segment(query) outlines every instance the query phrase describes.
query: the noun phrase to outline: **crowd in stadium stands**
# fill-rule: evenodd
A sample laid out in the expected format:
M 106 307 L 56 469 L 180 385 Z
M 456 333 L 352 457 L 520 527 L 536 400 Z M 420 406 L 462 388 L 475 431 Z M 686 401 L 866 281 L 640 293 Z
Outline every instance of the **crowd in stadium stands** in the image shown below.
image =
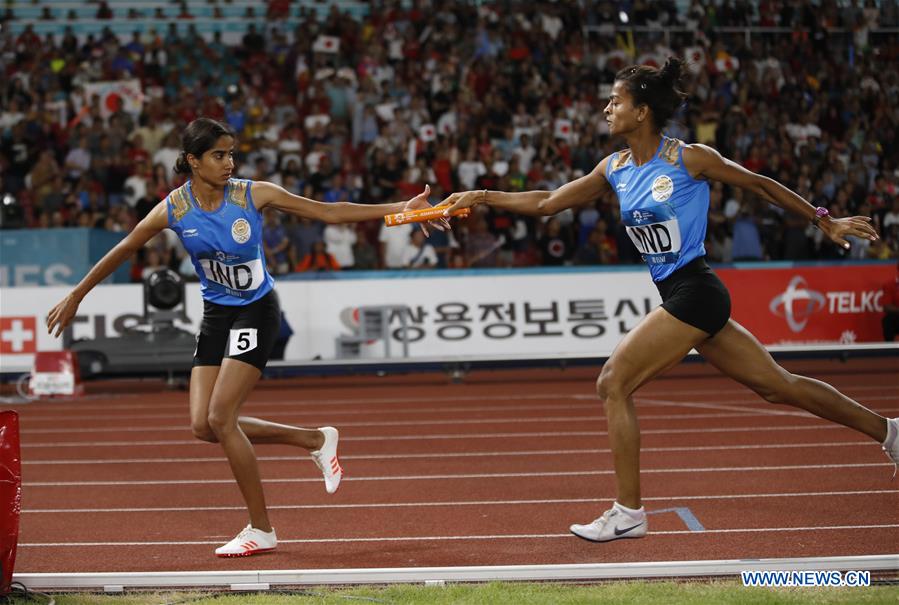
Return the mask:
M 374 2 L 369 16 L 360 22 L 333 8 L 321 22 L 308 13 L 288 29 L 283 26 L 290 0 L 274 0 L 238 43 L 226 45 L 218 35 L 205 39 L 188 24 L 121 42 L 110 33 L 78 41 L 72 34 L 40 37 L 30 31 L 1 38 L 0 163 L 5 204 L 3 225 L 34 228 L 80 226 L 126 232 L 181 180 L 173 172 L 183 126 L 201 114 L 225 121 L 238 133 L 237 173 L 240 177 L 277 182 L 290 191 L 319 200 L 376 203 L 410 198 L 430 182 L 435 203 L 452 191 L 479 188 L 506 190 L 551 189 L 586 173 L 621 143 L 610 139 L 601 112 L 616 70 L 635 62 L 661 63 L 669 53 L 690 60 L 689 100 L 665 131 L 688 142 L 708 143 L 747 168 L 776 178 L 816 205 L 827 206 L 834 215 L 871 215 L 883 239 L 875 242 L 855 240 L 848 253 L 829 243 L 805 219 L 787 214 L 748 193 L 713 183 L 707 249 L 711 261 L 896 258 L 899 254 L 899 52 L 895 30 L 899 17 L 895 0 L 859 3 L 830 0 L 694 1 L 681 13 L 674 1 L 495 2 L 477 5 L 460 1 Z M 609 197 L 547 219 L 523 217 L 481 207 L 452 231 L 423 240 L 411 227 L 382 228 L 377 223 L 331 227 L 273 212 L 265 214 L 265 247 L 273 272 L 410 267 L 472 267 L 632 263 L 640 261 L 620 222 L 616 199 Z M 84 83 L 139 78 L 145 98 L 139 115 L 102 104 L 100 97 L 85 98 Z M 162 265 L 193 274 L 174 237 L 159 237 L 133 262 L 133 279 Z M 724 26 L 787 27 L 794 33 L 726 32 Z M 629 25 L 681 26 L 668 34 L 626 31 L 623 15 Z M 122 5 L 98 3 L 97 18 L 121 18 Z

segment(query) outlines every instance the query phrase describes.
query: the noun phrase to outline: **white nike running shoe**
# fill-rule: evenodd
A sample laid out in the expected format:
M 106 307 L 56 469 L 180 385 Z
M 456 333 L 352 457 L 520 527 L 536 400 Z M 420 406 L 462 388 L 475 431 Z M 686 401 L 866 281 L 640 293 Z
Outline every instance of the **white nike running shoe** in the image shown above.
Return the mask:
M 645 511 L 637 516 L 633 516 L 621 509 L 617 501 L 611 509 L 607 510 L 602 516 L 591 523 L 583 525 L 577 524 L 570 525 L 570 531 L 575 535 L 586 540 L 598 542 L 605 542 L 625 538 L 640 538 L 646 535 L 648 527 L 648 522 Z
M 322 427 L 318 429 L 324 434 L 324 442 L 321 448 L 310 453 L 313 460 L 322 472 L 324 478 L 327 493 L 332 494 L 336 492 L 341 481 L 343 472 L 338 459 L 337 450 L 339 436 L 338 429 L 331 427 Z
M 277 540 L 274 528 L 271 532 L 264 532 L 249 525 L 233 539 L 229 542 L 215 550 L 215 554 L 220 557 L 240 557 L 253 555 L 261 553 L 273 551 L 277 545 Z
M 887 435 L 882 445 L 884 451 L 894 464 L 894 470 L 893 477 L 895 477 L 897 469 L 899 469 L 899 418 L 887 419 Z

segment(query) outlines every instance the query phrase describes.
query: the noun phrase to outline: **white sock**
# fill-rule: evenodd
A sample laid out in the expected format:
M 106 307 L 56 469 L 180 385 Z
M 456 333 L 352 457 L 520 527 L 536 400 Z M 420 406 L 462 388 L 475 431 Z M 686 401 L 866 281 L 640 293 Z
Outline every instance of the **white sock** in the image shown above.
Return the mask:
M 899 435 L 897 435 L 897 428 L 894 423 L 891 419 L 887 419 L 887 434 L 885 439 L 883 443 L 883 446 L 888 449 L 890 448 L 895 440 Z
M 639 509 L 633 509 L 626 507 L 622 505 L 616 501 L 613 506 L 622 512 L 623 512 L 634 518 L 640 518 L 644 516 L 645 512 L 644 507 L 641 506 Z

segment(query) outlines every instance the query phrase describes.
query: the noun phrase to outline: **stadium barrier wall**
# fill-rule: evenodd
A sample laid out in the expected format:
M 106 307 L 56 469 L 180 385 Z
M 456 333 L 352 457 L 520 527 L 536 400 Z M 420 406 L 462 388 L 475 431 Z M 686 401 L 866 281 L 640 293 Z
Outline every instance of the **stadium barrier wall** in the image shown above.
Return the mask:
M 407 334 L 411 359 L 446 356 L 529 355 L 540 357 L 586 354 L 609 355 L 619 340 L 661 301 L 644 267 L 610 268 L 579 268 L 538 269 L 327 273 L 278 279 L 276 287 L 286 318 L 293 332 L 285 350 L 284 360 L 299 362 L 336 358 L 336 337 L 354 334 L 360 305 L 408 305 Z M 749 328 L 766 345 L 864 343 L 881 341 L 882 285 L 895 278 L 896 267 L 891 263 L 844 263 L 836 265 L 778 263 L 720 267 L 715 269 L 732 293 L 734 319 Z M 44 327 L 47 311 L 70 290 L 66 287 L 25 287 L 4 289 L 0 325 L 0 372 L 29 371 L 35 352 L 61 350 L 75 339 L 117 335 L 139 320 L 143 308 L 142 287 L 138 284 L 98 286 L 82 303 L 74 323 L 59 340 L 51 337 Z M 190 322 L 181 326 L 196 333 L 203 313 L 198 283 L 187 286 L 186 309 Z M 395 313 L 390 320 L 394 358 L 402 350 L 400 317 Z M 383 343 L 372 341 L 362 346 L 362 358 L 383 357 Z
M 51 228 L 45 229 L 0 230 L 0 283 L 1 287 L 75 285 L 105 253 L 123 239 L 125 234 L 90 228 Z M 123 265 L 108 279 L 116 284 L 128 282 L 128 267 Z

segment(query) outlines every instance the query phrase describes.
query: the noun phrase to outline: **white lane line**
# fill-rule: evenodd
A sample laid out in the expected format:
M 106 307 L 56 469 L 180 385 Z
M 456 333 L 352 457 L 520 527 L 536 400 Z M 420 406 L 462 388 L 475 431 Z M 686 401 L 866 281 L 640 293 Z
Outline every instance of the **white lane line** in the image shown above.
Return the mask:
M 331 397 L 276 399 L 262 400 L 252 398 L 246 403 L 255 405 L 300 406 L 378 404 L 392 405 L 406 403 L 453 401 L 516 401 L 526 399 L 557 399 L 561 398 L 596 399 L 589 378 L 585 378 L 588 385 L 582 389 L 585 393 L 560 394 L 556 391 L 537 393 L 444 396 L 398 397 Z M 159 393 L 117 394 L 95 395 L 68 401 L 63 404 L 47 400 L 40 403 L 40 407 L 29 408 L 29 412 L 48 411 L 62 411 L 70 409 L 74 403 L 80 411 L 91 410 L 104 411 L 118 409 L 129 410 L 142 407 L 150 409 L 181 409 L 184 405 L 162 402 L 155 402 L 136 406 L 131 403 L 106 403 L 95 405 L 80 405 L 80 401 L 105 397 L 113 401 L 122 397 L 135 398 L 160 397 Z M 758 399 L 748 388 L 739 386 L 732 381 L 726 381 L 735 386 L 727 388 L 677 389 L 654 389 L 650 387 L 669 380 L 662 377 L 653 381 L 640 395 L 649 397 L 668 396 L 674 390 L 677 396 L 726 395 L 737 394 L 748 395 Z M 892 385 L 873 385 L 868 383 L 833 385 L 851 397 L 850 391 L 889 391 Z M 255 391 L 256 395 L 267 390 L 292 391 L 298 387 L 273 387 L 272 383 L 261 383 L 261 387 Z M 398 385 L 386 387 L 393 390 L 404 390 L 410 388 L 433 390 L 435 386 L 431 384 L 417 385 Z M 332 386 L 314 387 L 323 390 L 336 391 L 348 389 L 336 384 Z M 479 384 L 466 385 L 467 390 L 491 386 Z M 440 384 L 436 388 L 457 388 L 452 385 Z M 722 375 L 712 374 L 711 378 L 726 378 Z M 559 383 L 571 383 L 571 380 L 560 380 Z M 386 388 L 377 385 L 374 389 Z M 185 403 L 188 397 L 184 394 Z
M 596 394 L 589 389 L 582 393 L 520 393 L 500 395 L 476 395 L 369 398 L 322 398 L 302 400 L 249 400 L 245 405 L 251 409 L 273 407 L 287 407 L 293 409 L 308 407 L 357 406 L 417 404 L 426 404 L 462 402 L 509 402 L 549 400 L 555 402 L 562 400 L 598 401 Z M 145 405 L 113 404 L 97 406 L 79 405 L 76 401 L 62 410 L 35 406 L 28 408 L 29 421 L 72 420 L 72 414 L 61 414 L 57 416 L 43 416 L 41 412 L 56 413 L 63 411 L 77 413 L 78 419 L 110 419 L 109 412 L 116 410 L 133 411 L 143 409 L 151 409 L 157 412 L 152 414 L 125 414 L 127 418 L 144 419 L 173 417 L 177 414 L 159 414 L 159 410 L 170 409 L 176 411 L 183 411 L 188 400 L 185 394 L 183 402 L 174 404 L 159 403 Z M 732 394 L 741 395 L 742 398 L 727 397 L 729 401 L 772 405 L 762 401 L 759 396 L 744 388 L 734 389 L 681 390 L 674 392 L 641 392 L 636 397 L 637 401 L 662 397 L 668 398 L 695 395 L 711 395 L 722 396 Z M 394 413 L 400 411 L 415 411 L 415 407 L 405 410 L 392 407 L 388 410 L 357 410 L 349 413 Z M 899 396 L 899 389 L 893 394 L 863 397 L 864 401 L 885 400 L 896 400 Z M 877 391 L 888 390 L 888 386 L 858 385 L 851 388 L 860 391 L 873 390 Z M 93 410 L 105 412 L 97 415 L 87 415 L 80 413 Z M 844 391 L 851 390 L 846 387 L 840 387 Z M 515 410 L 521 406 L 515 405 Z
M 381 442 L 400 441 L 423 441 L 438 440 L 512 438 L 555 437 L 594 437 L 607 435 L 607 431 L 556 431 L 549 432 L 464 433 L 360 436 L 342 436 L 340 441 L 376 441 Z M 841 425 L 820 421 L 822 424 L 808 425 L 726 427 L 710 428 L 642 429 L 641 435 L 662 434 L 707 433 L 759 433 L 777 431 L 823 430 L 846 429 Z M 209 446 L 209 443 L 194 439 L 191 440 L 105 441 L 93 441 L 89 442 L 67 441 L 40 443 L 22 443 L 21 449 L 80 447 L 119 447 L 173 445 L 196 445 Z
M 711 409 L 715 410 L 735 412 L 740 411 L 745 412 L 748 408 L 734 405 L 710 403 L 694 403 L 666 400 L 654 399 L 648 401 L 655 405 L 669 406 L 683 408 Z M 782 410 L 767 408 L 754 408 L 751 413 L 755 415 L 783 416 L 804 417 L 815 417 L 807 411 L 801 410 Z
M 563 416 L 512 418 L 505 416 L 472 419 L 468 418 L 417 419 L 398 421 L 386 421 L 344 420 L 337 417 L 350 415 L 364 417 L 374 415 L 366 411 L 356 414 L 336 413 L 326 410 L 315 415 L 305 412 L 290 412 L 249 408 L 244 409 L 247 415 L 276 419 L 281 422 L 298 425 L 319 425 L 327 422 L 339 426 L 377 426 L 428 425 L 503 422 L 532 422 L 577 420 L 581 418 L 604 420 L 600 402 L 590 405 L 573 405 L 566 403 L 553 406 L 540 406 L 545 410 L 559 411 L 561 406 L 563 410 L 594 412 L 586 416 Z M 185 409 L 181 413 L 116 416 L 59 416 L 51 418 L 22 418 L 22 433 L 33 434 L 110 432 L 135 432 L 149 430 L 184 430 L 189 422 Z M 691 408 L 717 410 L 724 413 L 705 413 L 653 414 L 644 413 L 648 403 L 637 400 L 639 420 L 677 420 L 731 418 L 762 416 L 784 416 L 815 417 L 811 414 L 803 411 L 784 411 L 772 409 L 770 403 L 765 406 L 681 402 L 670 400 L 653 400 L 650 406 L 687 409 Z M 99 420 L 96 426 L 62 428 L 59 424 Z M 869 405 L 868 408 L 882 415 L 896 412 L 899 408 Z M 416 415 L 418 410 L 383 411 L 383 414 L 395 417 L 402 413 Z M 446 408 L 427 413 L 455 414 L 464 410 Z M 151 421 L 180 423 L 148 427 L 143 425 Z M 517 413 L 526 408 L 485 411 Z M 124 426 L 110 426 L 114 422 L 121 422 Z M 45 428 L 35 428 L 40 425 L 58 425 Z M 132 426 L 136 423 L 144 423 L 140 426 Z
M 477 540 L 575 538 L 571 533 L 555 534 L 510 534 L 454 536 L 421 536 L 354 538 L 347 537 L 314 539 L 278 539 L 281 544 L 356 543 L 422 541 L 454 541 Z M 664 530 L 651 532 L 652 536 L 665 535 L 688 535 L 701 536 L 707 534 L 730 533 L 748 533 L 826 531 L 880 529 L 899 528 L 899 524 L 870 524 L 864 525 L 821 526 L 758 528 L 707 529 L 703 531 L 681 530 Z M 210 541 L 192 541 L 115 542 L 86 542 L 20 543 L 18 547 L 111 547 L 134 546 L 183 546 L 220 544 L 220 540 Z
M 605 418 L 601 413 L 588 416 L 541 416 L 530 418 L 465 418 L 461 419 L 384 421 L 380 422 L 350 422 L 340 421 L 337 425 L 341 428 L 353 427 L 424 426 L 441 426 L 489 424 L 528 424 L 546 422 L 605 422 Z M 696 403 L 692 404 L 671 401 L 655 400 L 660 405 L 681 408 L 702 408 L 724 411 L 705 414 L 639 414 L 640 422 L 651 420 L 700 420 L 734 418 L 754 418 L 760 416 L 795 416 L 803 418 L 816 419 L 814 415 L 804 411 L 789 412 L 776 410 L 752 409 L 724 405 Z M 186 424 L 168 426 L 143 426 L 35 429 L 21 431 L 27 440 L 31 435 L 71 434 L 125 433 L 136 432 L 144 433 L 179 432 L 188 432 Z M 875 409 L 878 413 L 892 416 L 899 408 Z M 318 425 L 326 423 L 317 420 L 305 424 Z M 454 412 L 458 410 L 443 410 L 443 413 Z M 547 409 L 558 410 L 558 405 Z M 565 409 L 573 409 L 573 405 Z
M 360 426 L 358 427 L 376 426 L 429 425 L 474 423 L 537 422 L 577 420 L 582 418 L 604 420 L 604 416 L 599 413 L 589 416 L 538 417 L 514 419 L 503 417 L 476 419 L 449 419 L 429 420 L 425 419 L 395 422 L 348 422 L 342 421 L 333 423 L 339 427 Z M 184 424 L 160 426 L 128 426 L 118 427 L 102 426 L 82 428 L 23 429 L 28 435 L 61 433 L 68 434 L 135 432 L 188 431 L 187 418 Z M 679 414 L 639 415 L 640 421 L 653 420 L 678 420 L 752 417 L 758 415 L 757 411 L 743 409 L 736 413 Z M 565 406 L 566 410 L 596 408 L 597 406 Z M 560 406 L 548 406 L 544 409 L 558 410 Z M 280 414 L 278 419 L 284 419 L 291 415 Z M 444 414 L 459 411 L 443 409 Z M 330 417 L 332 414 L 325 414 L 321 417 Z M 259 414 L 253 413 L 257 416 L 265 414 Z
M 486 451 L 435 453 L 341 455 L 342 460 L 395 460 L 418 459 L 441 459 L 487 457 L 503 457 L 606 454 L 612 451 L 608 448 L 584 449 L 509 451 Z M 38 466 L 45 465 L 88 465 L 216 463 L 223 463 L 227 459 L 223 455 L 218 457 L 143 458 L 117 459 L 65 459 L 23 460 L 21 464 Z M 820 442 L 776 444 L 666 447 L 641 447 L 641 453 L 683 452 L 733 450 L 748 450 L 806 448 L 824 448 L 871 445 L 871 441 L 854 441 L 852 442 Z M 257 456 L 258 461 L 305 461 L 308 457 L 302 454 L 293 456 Z
M 539 477 L 559 477 L 613 475 L 614 469 L 603 470 L 567 471 L 502 473 L 482 473 L 419 475 L 357 476 L 344 477 L 343 481 L 403 481 L 436 480 L 489 479 Z M 805 470 L 867 468 L 892 466 L 892 463 L 855 463 L 811 465 L 752 466 L 742 467 L 709 467 L 641 469 L 642 474 L 741 472 L 765 472 L 791 470 Z M 232 484 L 234 478 L 226 479 L 210 479 L 107 481 L 37 482 L 24 482 L 23 487 L 120 486 L 187 485 Z M 315 478 L 280 478 L 264 479 L 262 483 L 320 483 L 321 477 Z
M 307 407 L 356 406 L 416 404 L 432 405 L 438 403 L 499 401 L 514 402 L 525 400 L 545 400 L 557 401 L 561 399 L 587 399 L 596 400 L 595 393 L 582 394 L 536 393 L 518 393 L 501 395 L 477 395 L 439 396 L 424 395 L 415 397 L 359 398 L 324 398 L 301 400 L 248 400 L 243 407 L 254 406 L 271 406 L 295 408 Z M 126 410 L 141 409 L 134 406 L 109 404 L 109 406 L 73 406 L 64 410 L 75 413 L 87 410 L 107 411 L 117 409 Z M 183 403 L 173 404 L 147 405 L 147 408 L 155 410 L 170 408 L 176 410 L 185 410 L 188 395 L 184 395 Z M 169 417 L 172 414 L 146 414 L 134 415 L 128 414 L 129 418 L 146 418 Z M 35 414 L 32 420 L 45 420 L 49 418 L 62 419 L 72 419 L 72 414 L 65 414 L 55 417 L 39 416 Z M 77 414 L 77 418 L 100 419 L 108 419 L 110 414 L 102 414 L 93 416 Z M 43 410 L 39 408 L 29 408 L 29 412 L 38 411 L 58 412 L 63 410 Z M 391 408 L 388 412 L 406 411 Z M 508 405 L 502 409 L 510 409 Z
M 375 503 L 343 504 L 293 505 L 268 505 L 269 510 L 323 510 L 346 509 L 378 509 L 432 507 L 536 505 L 587 504 L 608 502 L 614 499 L 614 495 L 602 498 L 562 499 L 455 501 L 429 502 Z M 867 496 L 885 494 L 899 494 L 899 490 L 858 490 L 850 491 L 771 493 L 674 496 L 645 497 L 641 500 L 648 502 L 664 502 L 745 499 L 848 496 Z M 246 506 L 172 507 L 104 508 L 42 509 L 22 509 L 22 514 L 101 513 L 214 512 L 237 511 L 246 511 Z

